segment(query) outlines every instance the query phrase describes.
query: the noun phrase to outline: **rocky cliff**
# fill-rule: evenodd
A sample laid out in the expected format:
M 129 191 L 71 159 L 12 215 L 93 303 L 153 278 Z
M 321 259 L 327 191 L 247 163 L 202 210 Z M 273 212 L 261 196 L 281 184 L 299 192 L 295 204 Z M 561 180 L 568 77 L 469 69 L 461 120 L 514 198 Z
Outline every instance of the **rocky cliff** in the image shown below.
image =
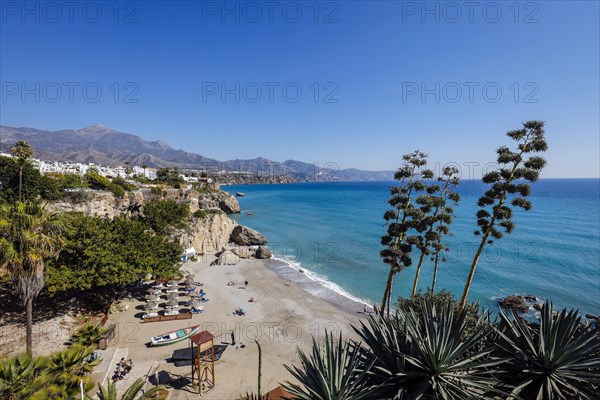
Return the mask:
M 266 238 L 256 231 L 238 224 L 226 214 L 240 213 L 240 206 L 236 198 L 229 193 L 218 190 L 202 192 L 191 190 L 169 189 L 159 190 L 142 189 L 126 193 L 122 198 L 118 198 L 112 192 L 90 190 L 71 193 L 65 200 L 48 204 L 48 210 L 62 212 L 79 212 L 96 216 L 104 216 L 112 218 L 118 215 L 128 215 L 133 216 L 143 213 L 143 208 L 146 203 L 155 199 L 172 199 L 179 203 L 188 203 L 190 211 L 190 218 L 187 226 L 172 233 L 173 238 L 184 248 L 194 247 L 198 254 L 234 249 L 240 258 L 258 257 L 263 258 L 270 258 L 271 254 L 266 248 L 258 250 L 256 245 L 266 243 Z M 198 210 L 206 210 L 203 214 L 194 213 Z
M 64 200 L 48 204 L 48 210 L 63 212 L 82 212 L 90 215 L 111 217 L 124 214 L 134 214 L 142 212 L 144 204 L 151 200 L 170 198 L 179 203 L 188 203 L 192 213 L 199 209 L 219 209 L 227 213 L 240 213 L 240 207 L 236 198 L 230 194 L 222 191 L 212 191 L 201 193 L 193 190 L 173 189 L 152 190 L 145 188 L 125 193 L 122 199 L 110 192 L 89 190 L 73 192 Z

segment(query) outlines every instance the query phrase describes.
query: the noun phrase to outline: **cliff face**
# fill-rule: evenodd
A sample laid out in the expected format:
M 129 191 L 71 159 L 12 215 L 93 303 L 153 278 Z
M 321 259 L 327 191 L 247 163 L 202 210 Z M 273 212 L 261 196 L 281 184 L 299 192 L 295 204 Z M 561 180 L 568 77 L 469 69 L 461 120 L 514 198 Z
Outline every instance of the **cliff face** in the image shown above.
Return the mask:
M 104 191 L 93 191 L 73 192 L 69 199 L 48 204 L 48 210 L 62 212 L 79 212 L 96 216 L 105 216 L 112 218 L 117 215 L 140 213 L 147 202 L 156 199 L 172 199 L 179 203 L 188 203 L 192 213 L 199 209 L 219 209 L 227 213 L 240 213 L 240 207 L 236 198 L 228 193 L 219 191 L 200 193 L 191 190 L 171 189 L 166 189 L 158 193 L 152 193 L 150 189 L 141 189 L 136 191 L 126 192 L 122 199 L 117 197 L 112 193 Z
M 240 207 L 236 198 L 228 193 L 220 191 L 201 193 L 189 190 L 168 189 L 154 194 L 148 188 L 135 191 L 127 192 L 123 198 L 118 198 L 112 192 L 98 191 L 88 191 L 75 193 L 70 199 L 48 204 L 49 211 L 66 212 L 79 212 L 96 216 L 105 216 L 112 218 L 118 215 L 135 215 L 143 212 L 143 205 L 154 199 L 162 199 L 169 198 L 181 203 L 188 203 L 190 210 L 190 221 L 186 229 L 178 230 L 172 236 L 185 248 L 194 247 L 198 253 L 219 251 L 229 242 L 232 231 L 238 224 L 228 217 L 226 213 L 236 213 L 240 211 Z M 196 218 L 191 215 L 198 209 L 209 210 L 204 218 Z
M 205 218 L 194 218 L 187 229 L 175 232 L 175 236 L 183 248 L 194 247 L 197 253 L 217 252 L 221 250 L 227 245 L 230 240 L 231 233 L 238 224 L 221 211 L 208 214 Z

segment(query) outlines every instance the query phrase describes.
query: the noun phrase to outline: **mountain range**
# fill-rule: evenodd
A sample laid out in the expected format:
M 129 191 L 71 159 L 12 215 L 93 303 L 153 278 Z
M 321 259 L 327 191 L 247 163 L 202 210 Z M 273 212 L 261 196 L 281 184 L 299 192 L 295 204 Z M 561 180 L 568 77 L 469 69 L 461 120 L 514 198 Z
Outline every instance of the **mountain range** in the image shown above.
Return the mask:
M 139 136 L 118 131 L 102 125 L 96 124 L 82 129 L 50 131 L 26 127 L 13 127 L 0 125 L 0 151 L 8 151 L 17 140 L 26 140 L 34 149 L 36 158 L 48 161 L 56 161 L 90 163 L 109 166 L 121 165 L 126 162 L 136 165 L 158 168 L 203 169 L 209 171 L 250 172 L 259 174 L 286 175 L 293 179 L 301 181 L 359 181 L 392 180 L 393 171 L 368 171 L 356 169 L 339 169 L 333 164 L 322 166 L 294 160 L 279 162 L 260 157 L 248 160 L 239 159 L 224 161 L 220 161 L 197 154 L 175 149 L 162 141 L 149 142 Z

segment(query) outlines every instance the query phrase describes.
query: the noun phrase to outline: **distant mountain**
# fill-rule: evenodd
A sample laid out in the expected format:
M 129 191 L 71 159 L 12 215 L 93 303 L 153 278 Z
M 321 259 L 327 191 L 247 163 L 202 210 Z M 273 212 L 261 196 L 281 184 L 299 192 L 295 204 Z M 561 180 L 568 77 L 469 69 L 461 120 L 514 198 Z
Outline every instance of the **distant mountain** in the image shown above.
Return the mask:
M 317 165 L 294 160 L 288 160 L 282 163 L 260 157 L 249 160 L 237 160 L 220 161 L 189 152 L 174 149 L 162 141 L 149 142 L 138 136 L 117 131 L 102 125 L 98 124 L 81 129 L 73 130 L 48 131 L 25 127 L 12 127 L 0 125 L 0 150 L 7 151 L 15 141 L 24 140 L 32 145 L 38 158 L 50 161 L 61 161 L 91 163 L 110 166 L 122 165 L 125 161 L 135 165 L 145 165 L 156 168 L 167 167 L 177 167 L 181 169 L 205 169 L 211 171 L 222 170 L 277 175 L 287 175 L 299 181 L 342 181 L 387 180 L 392 179 L 394 171 L 367 171 L 355 169 L 339 169 L 333 164 Z

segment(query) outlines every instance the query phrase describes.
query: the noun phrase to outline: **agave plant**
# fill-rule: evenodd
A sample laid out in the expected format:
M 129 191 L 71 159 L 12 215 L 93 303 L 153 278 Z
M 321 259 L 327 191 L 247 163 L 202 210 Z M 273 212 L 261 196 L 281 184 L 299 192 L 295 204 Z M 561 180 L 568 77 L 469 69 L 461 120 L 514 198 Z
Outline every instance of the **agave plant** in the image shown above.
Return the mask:
M 464 332 L 467 326 L 466 312 L 455 317 L 453 303 L 436 304 L 431 297 L 419 298 L 398 311 L 396 315 L 390 317 L 383 315 L 377 319 L 370 316 L 368 320 L 368 326 L 361 322 L 361 329 L 355 329 L 369 349 L 366 356 L 374 362 L 373 372 L 368 376 L 372 383 L 383 388 L 379 399 L 412 399 L 437 398 L 453 400 L 478 399 L 500 393 L 491 371 L 505 360 L 492 355 L 492 347 L 482 348 L 481 344 L 488 334 L 487 324 L 482 320 L 472 334 L 465 337 Z
M 120 398 L 118 396 L 116 386 L 114 382 L 109 382 L 106 387 L 99 385 L 99 390 L 97 394 L 99 400 L 145 400 L 159 398 L 165 398 L 159 395 L 165 390 L 165 386 L 155 386 L 145 391 L 144 393 L 140 394 L 140 393 L 146 381 L 142 378 L 138 378 L 123 394 Z
M 513 388 L 512 395 L 528 399 L 544 400 L 561 399 L 598 399 L 600 379 L 600 329 L 597 325 L 594 329 L 582 330 L 581 319 L 574 310 L 569 311 L 565 310 L 555 314 L 551 303 L 546 302 L 541 313 L 541 322 L 538 328 L 531 326 L 514 312 L 511 312 L 512 319 L 503 312 L 500 313 L 502 322 L 497 330 L 500 339 L 495 342 L 502 356 L 508 357 L 506 380 Z
M 86 323 L 74 334 L 71 339 L 73 343 L 77 343 L 85 346 L 89 346 L 96 345 L 101 338 L 106 332 L 107 330 L 98 325 L 95 325 L 90 323 Z
M 14 400 L 29 399 L 43 384 L 45 373 L 45 369 L 46 359 L 39 357 L 32 358 L 28 353 L 24 353 L 11 358 L 6 358 L 0 361 L 0 399 Z
M 312 354 L 307 354 L 298 348 L 298 352 L 302 367 L 284 365 L 286 369 L 302 384 L 300 385 L 286 381 L 282 386 L 299 400 L 354 400 L 373 399 L 374 392 L 367 385 L 367 374 L 372 364 L 365 365 L 360 344 L 350 341 L 343 341 L 341 333 L 336 345 L 333 334 L 326 333 L 324 347 L 319 346 L 313 336 Z

